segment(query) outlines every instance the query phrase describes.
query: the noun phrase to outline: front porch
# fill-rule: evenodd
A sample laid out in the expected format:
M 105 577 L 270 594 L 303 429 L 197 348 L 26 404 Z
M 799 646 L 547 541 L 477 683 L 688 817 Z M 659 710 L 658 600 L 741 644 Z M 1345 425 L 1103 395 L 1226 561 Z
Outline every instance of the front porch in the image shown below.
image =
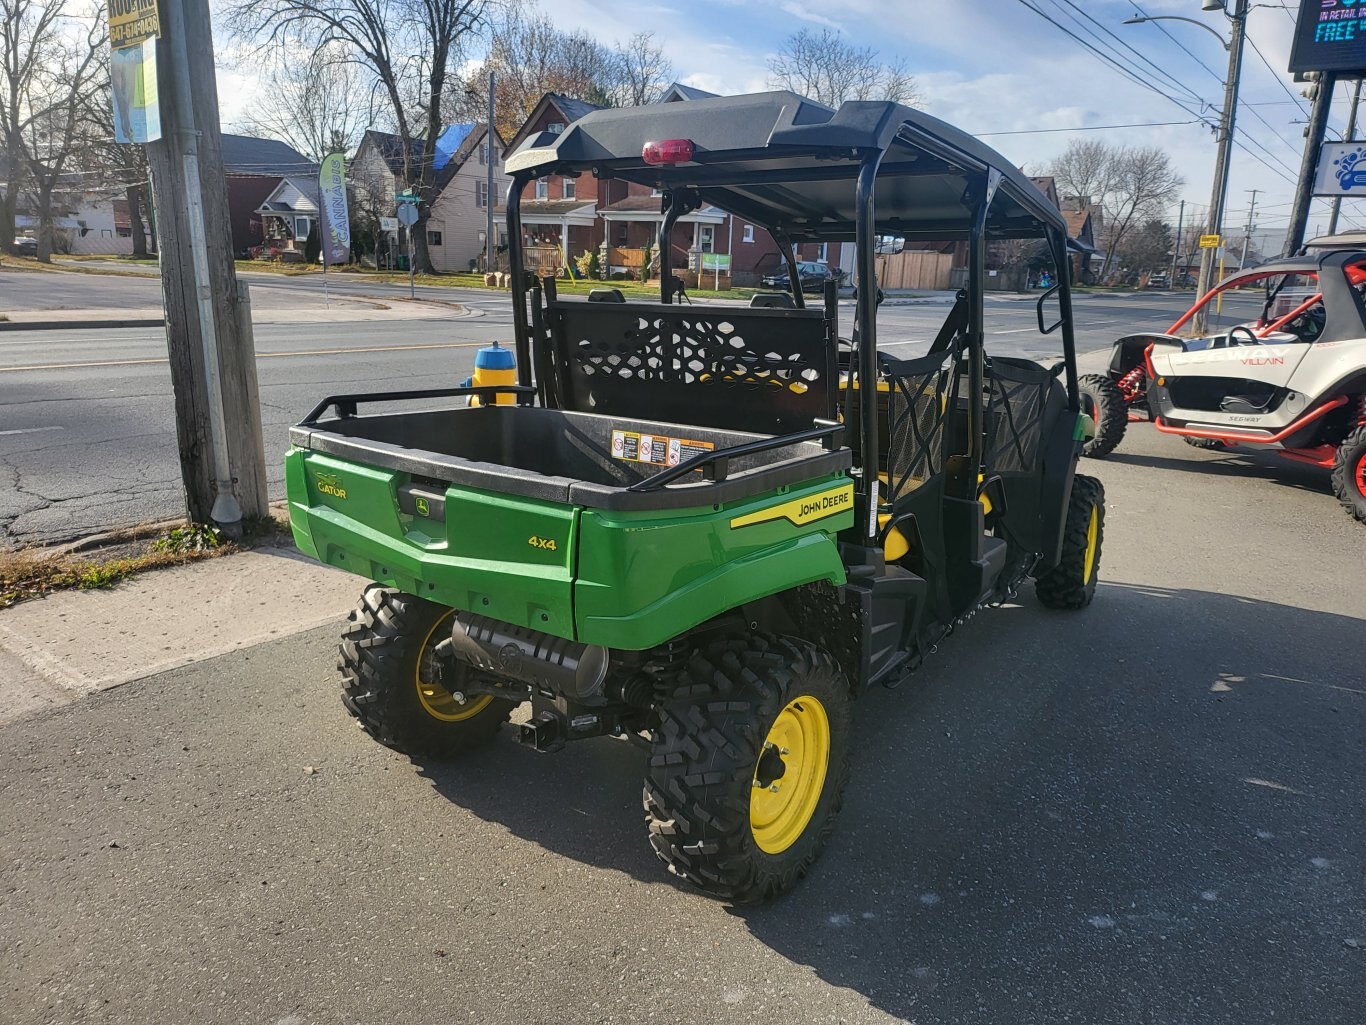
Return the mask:
M 605 233 L 599 256 L 606 276 L 625 272 L 638 280 L 657 275 L 659 263 L 658 242 L 664 219 L 659 197 L 633 196 L 603 208 L 599 212 L 605 224 Z M 704 254 L 728 251 L 727 241 L 719 237 L 728 216 L 718 208 L 707 206 L 679 218 L 671 236 L 671 265 L 673 273 L 691 286 L 697 284 L 697 275 L 702 266 Z M 690 234 L 684 226 L 691 226 Z

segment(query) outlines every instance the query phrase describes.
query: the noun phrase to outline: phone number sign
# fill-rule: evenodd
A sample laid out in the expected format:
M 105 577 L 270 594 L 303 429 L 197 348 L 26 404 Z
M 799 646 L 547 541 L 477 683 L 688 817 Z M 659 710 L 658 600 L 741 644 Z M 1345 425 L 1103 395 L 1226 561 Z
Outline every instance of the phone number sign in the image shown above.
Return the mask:
M 159 19 L 158 0 L 108 0 L 107 6 L 108 10 L 110 41 L 112 49 L 122 49 L 142 45 L 146 40 L 162 36 Z

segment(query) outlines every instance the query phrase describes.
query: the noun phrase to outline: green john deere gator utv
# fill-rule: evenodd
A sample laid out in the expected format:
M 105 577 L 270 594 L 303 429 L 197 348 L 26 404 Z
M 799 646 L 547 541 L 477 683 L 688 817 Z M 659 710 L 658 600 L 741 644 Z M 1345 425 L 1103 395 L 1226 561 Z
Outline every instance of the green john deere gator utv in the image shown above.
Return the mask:
M 340 644 L 345 706 L 377 740 L 418 757 L 455 756 L 490 738 L 522 702 L 532 706 L 518 739 L 542 752 L 604 734 L 632 740 L 649 752 L 643 800 L 652 846 L 673 873 L 734 902 L 764 900 L 789 886 L 809 868 L 832 829 L 848 773 L 852 699 L 871 685 L 899 681 L 937 642 L 979 608 L 1010 598 L 1029 576 L 1043 605 L 1078 609 L 1092 600 L 1100 556 L 1104 498 L 1099 482 L 1073 473 L 1092 426 L 1079 409 L 1064 220 L 1008 160 L 965 134 L 910 107 L 849 101 L 836 112 L 789 92 L 593 112 L 563 131 L 531 138 L 507 160 L 517 385 L 328 397 L 293 430 L 286 472 L 294 535 L 301 550 L 372 580 Z M 528 182 L 549 174 L 617 179 L 659 189 L 662 199 L 660 302 L 626 302 L 615 289 L 572 300 L 524 270 L 519 199 Z M 969 278 L 925 354 L 905 359 L 878 350 L 876 287 L 859 289 L 849 342 L 842 338 L 833 286 L 817 309 L 805 306 L 793 243 L 854 241 L 859 282 L 874 282 L 877 239 L 965 241 Z M 707 204 L 768 229 L 787 261 L 794 291 L 756 296 L 751 306 L 679 304 L 668 239 L 679 218 Z M 992 239 L 1038 239 L 1057 267 L 1056 322 L 1040 331 L 1060 330 L 1064 359 L 1052 368 L 984 351 L 984 252 Z M 402 411 L 406 403 L 454 399 L 443 408 Z

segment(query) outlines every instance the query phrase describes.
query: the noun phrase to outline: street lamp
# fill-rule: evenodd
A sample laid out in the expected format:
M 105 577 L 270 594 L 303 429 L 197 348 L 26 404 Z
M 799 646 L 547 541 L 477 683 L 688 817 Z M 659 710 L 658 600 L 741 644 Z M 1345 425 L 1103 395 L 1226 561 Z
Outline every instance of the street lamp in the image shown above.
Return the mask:
M 1214 35 L 1230 56 L 1217 138 L 1217 154 L 1209 212 L 1208 233 L 1220 237 L 1222 246 L 1222 230 L 1227 194 L 1231 151 L 1233 143 L 1246 21 L 1251 0 L 1234 0 L 1234 10 L 1230 13 L 1224 0 L 1206 0 L 1202 8 L 1206 10 L 1222 10 L 1231 21 L 1231 39 L 1227 40 L 1213 28 L 1199 20 L 1178 16 L 1135 16 L 1125 20 L 1124 24 L 1137 24 L 1167 20 L 1183 21 L 1195 24 Z M 1213 285 L 1215 249 L 1205 248 L 1202 253 L 1197 299 L 1207 294 Z M 1206 333 L 1208 319 L 1207 306 L 1200 308 L 1192 325 L 1198 334 Z

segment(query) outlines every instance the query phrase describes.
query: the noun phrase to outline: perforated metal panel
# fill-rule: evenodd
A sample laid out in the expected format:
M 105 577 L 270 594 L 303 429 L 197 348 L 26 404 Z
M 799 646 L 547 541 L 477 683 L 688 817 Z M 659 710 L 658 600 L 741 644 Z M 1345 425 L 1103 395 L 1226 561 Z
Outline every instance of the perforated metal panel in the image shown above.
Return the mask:
M 612 415 L 646 417 L 673 422 L 763 433 L 785 433 L 810 427 L 815 420 L 833 415 L 834 344 L 822 311 L 555 302 L 547 313 L 555 356 L 558 399 L 562 408 Z

